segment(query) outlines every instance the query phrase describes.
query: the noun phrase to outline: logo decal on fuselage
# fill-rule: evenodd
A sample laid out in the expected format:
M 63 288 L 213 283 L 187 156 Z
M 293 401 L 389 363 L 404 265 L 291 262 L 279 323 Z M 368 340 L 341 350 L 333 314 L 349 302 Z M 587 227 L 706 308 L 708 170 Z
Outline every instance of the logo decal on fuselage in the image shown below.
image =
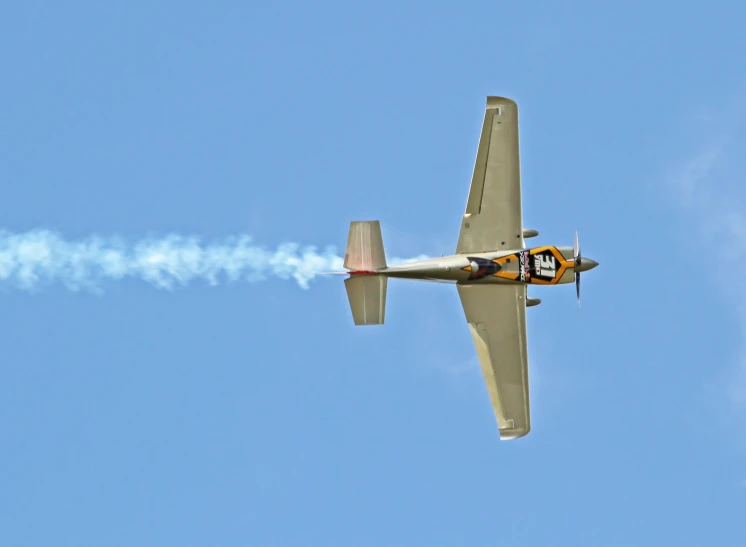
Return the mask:
M 539 284 L 555 284 L 559 282 L 568 267 L 572 267 L 572 263 L 568 262 L 556 247 L 552 247 L 548 246 L 531 249 L 531 254 L 530 275 L 529 282 Z
M 519 265 L 520 281 L 525 283 L 526 279 L 526 267 L 528 263 L 528 259 L 529 251 L 527 250 L 519 253 Z
M 539 277 L 545 277 L 553 279 L 556 274 L 556 265 L 555 258 L 551 253 L 545 252 L 543 253 L 534 255 L 534 268 L 533 274 Z

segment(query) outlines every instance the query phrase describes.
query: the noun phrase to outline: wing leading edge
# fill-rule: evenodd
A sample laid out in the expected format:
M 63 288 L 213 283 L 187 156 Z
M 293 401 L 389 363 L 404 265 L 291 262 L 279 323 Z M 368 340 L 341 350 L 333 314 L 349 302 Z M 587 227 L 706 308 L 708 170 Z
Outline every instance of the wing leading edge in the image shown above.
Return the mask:
M 468 324 L 472 334 L 502 440 L 512 439 L 526 435 L 530 429 L 529 393 L 526 327 L 525 286 L 513 286 L 457 285 L 458 290 Z
M 456 254 L 523 248 L 524 244 L 523 238 L 518 127 L 518 108 L 516 102 L 508 98 L 491 96 L 487 98 L 487 104 L 465 213 L 463 217 L 456 250 Z

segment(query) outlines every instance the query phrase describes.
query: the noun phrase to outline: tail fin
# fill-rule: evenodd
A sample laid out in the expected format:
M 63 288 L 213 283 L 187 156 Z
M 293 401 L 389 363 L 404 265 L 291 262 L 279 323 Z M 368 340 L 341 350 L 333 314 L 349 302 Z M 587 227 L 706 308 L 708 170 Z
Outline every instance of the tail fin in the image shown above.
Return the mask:
M 373 274 L 387 267 L 379 221 L 356 221 L 350 223 L 349 233 L 344 261 L 344 265 L 353 275 L 345 281 L 345 285 L 355 325 L 371 325 L 384 323 L 387 283 L 387 277 L 383 275 L 356 275 L 360 274 Z
M 350 223 L 350 227 L 344 261 L 344 268 L 355 271 L 373 271 L 383 269 L 387 267 L 379 221 L 355 221 Z
M 354 275 L 344 281 L 355 325 L 379 325 L 384 323 L 387 285 L 388 278 L 383 275 Z

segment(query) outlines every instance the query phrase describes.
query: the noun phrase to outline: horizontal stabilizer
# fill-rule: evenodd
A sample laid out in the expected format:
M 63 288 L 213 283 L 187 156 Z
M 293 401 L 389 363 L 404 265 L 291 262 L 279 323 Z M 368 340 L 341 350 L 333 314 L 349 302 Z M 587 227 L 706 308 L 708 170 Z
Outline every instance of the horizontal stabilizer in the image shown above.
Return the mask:
M 345 285 L 355 325 L 378 325 L 384 323 L 387 285 L 387 277 L 379 275 L 356 275 L 345 280 Z
M 352 221 L 350 227 L 344 261 L 344 267 L 350 270 L 359 271 L 371 271 L 387 268 L 380 226 L 380 221 Z

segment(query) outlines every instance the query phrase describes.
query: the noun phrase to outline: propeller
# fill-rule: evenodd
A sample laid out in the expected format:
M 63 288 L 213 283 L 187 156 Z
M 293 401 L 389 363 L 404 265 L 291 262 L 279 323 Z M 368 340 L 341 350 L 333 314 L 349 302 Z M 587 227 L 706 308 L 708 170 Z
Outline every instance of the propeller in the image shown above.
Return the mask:
M 582 257 L 579 244 L 578 233 L 576 228 L 575 235 L 574 246 L 573 250 L 574 254 L 575 279 L 577 298 L 578 302 L 578 306 L 580 306 L 580 272 L 578 268 L 582 263 Z

